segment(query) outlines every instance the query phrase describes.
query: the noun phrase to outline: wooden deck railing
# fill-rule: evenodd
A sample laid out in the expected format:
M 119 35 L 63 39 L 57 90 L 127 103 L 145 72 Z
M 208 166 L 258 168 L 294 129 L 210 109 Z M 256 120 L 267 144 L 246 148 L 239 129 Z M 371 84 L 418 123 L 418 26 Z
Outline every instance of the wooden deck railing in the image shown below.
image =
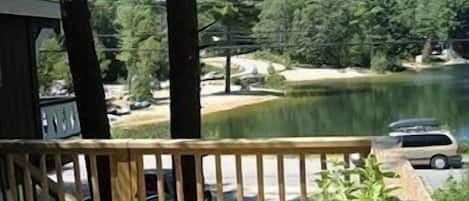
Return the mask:
M 235 156 L 236 184 L 236 196 L 238 200 L 243 200 L 244 195 L 243 190 L 242 156 L 255 154 L 256 162 L 258 200 L 264 200 L 264 178 L 263 155 L 276 155 L 277 161 L 279 200 L 285 201 L 284 155 L 295 155 L 299 157 L 300 193 L 299 198 L 303 201 L 307 199 L 306 174 L 305 159 L 307 155 L 319 155 L 321 160 L 321 168 L 327 168 L 326 162 L 328 154 L 342 154 L 349 168 L 349 154 L 354 153 L 368 154 L 370 150 L 371 140 L 365 137 L 342 137 L 338 138 L 306 138 L 283 139 L 247 140 L 218 140 L 214 141 L 192 140 L 87 140 L 65 141 L 24 141 L 18 140 L 0 141 L 0 153 L 6 160 L 8 186 L 15 186 L 19 183 L 24 184 L 23 193 L 26 201 L 32 201 L 34 197 L 40 197 L 46 201 L 51 192 L 61 201 L 66 199 L 62 174 L 62 158 L 71 157 L 73 162 L 75 187 L 74 196 L 77 201 L 83 198 L 80 174 L 80 167 L 78 157 L 83 155 L 89 158 L 92 185 L 91 191 L 95 201 L 99 201 L 99 188 L 97 184 L 100 177 L 96 170 L 96 156 L 109 156 L 111 165 L 112 194 L 115 201 L 143 201 L 146 197 L 146 193 L 143 162 L 143 155 L 151 155 L 155 157 L 157 177 L 156 187 L 159 201 L 165 200 L 165 186 L 162 155 L 170 155 L 174 161 L 177 200 L 184 200 L 182 183 L 181 156 L 189 155 L 195 157 L 197 190 L 197 199 L 200 201 L 204 200 L 204 186 L 202 157 L 209 155 L 215 156 L 216 178 L 216 195 L 217 201 L 224 201 L 223 190 L 221 156 L 228 155 Z M 56 182 L 48 178 L 47 171 L 49 157 L 53 159 L 53 166 L 57 171 L 57 177 Z M 18 201 L 18 188 L 12 188 L 7 192 L 9 200 Z

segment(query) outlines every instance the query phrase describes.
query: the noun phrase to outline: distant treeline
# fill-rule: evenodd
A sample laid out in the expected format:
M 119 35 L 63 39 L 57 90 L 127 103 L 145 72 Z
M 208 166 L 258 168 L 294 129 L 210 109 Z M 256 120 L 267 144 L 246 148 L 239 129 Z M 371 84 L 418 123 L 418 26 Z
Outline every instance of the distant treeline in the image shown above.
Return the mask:
M 409 58 L 422 53 L 425 60 L 437 46 L 452 47 L 462 53 L 469 53 L 468 46 L 463 42 L 452 44 L 443 44 L 432 41 L 453 38 L 469 38 L 469 1 L 463 0 L 206 0 L 198 1 L 199 27 L 204 29 L 200 34 L 201 47 L 208 44 L 234 46 L 232 52 L 247 52 L 235 45 L 251 44 L 251 49 L 266 51 L 294 63 L 326 65 L 335 67 L 358 66 L 375 68 L 379 71 L 392 70 L 404 58 Z M 92 15 L 91 25 L 95 33 L 95 42 L 104 80 L 110 82 L 125 80 L 134 99 L 145 99 L 151 96 L 149 83 L 156 78 L 162 80 L 167 79 L 169 73 L 167 39 L 166 10 L 164 1 L 144 0 L 121 1 L 101 0 L 90 0 L 89 5 Z M 41 55 L 39 74 L 44 94 L 53 79 L 69 80 L 66 55 L 59 51 L 44 51 Z M 59 35 L 45 41 L 42 50 L 63 50 L 63 37 Z M 208 47 L 204 53 L 211 55 L 224 55 L 224 50 Z M 392 43 L 392 41 L 419 41 L 425 41 L 421 43 Z M 230 44 L 227 40 L 227 32 L 232 40 Z

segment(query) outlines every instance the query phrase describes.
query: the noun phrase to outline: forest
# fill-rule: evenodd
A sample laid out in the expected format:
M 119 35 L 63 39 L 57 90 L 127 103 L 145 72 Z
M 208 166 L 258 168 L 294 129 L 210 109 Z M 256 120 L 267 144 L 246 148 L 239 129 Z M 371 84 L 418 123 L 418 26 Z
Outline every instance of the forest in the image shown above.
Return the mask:
M 341 68 L 353 66 L 370 68 L 379 72 L 397 70 L 402 61 L 411 59 L 420 54 L 425 59 L 437 48 L 451 48 L 463 55 L 469 51 L 464 39 L 468 38 L 469 30 L 469 1 L 463 0 L 199 0 L 198 5 L 198 16 L 201 57 L 224 56 L 228 49 L 233 55 L 257 52 L 290 64 L 301 64 L 310 67 L 330 66 L 336 68 Z M 151 91 L 147 89 L 153 80 L 166 80 L 169 74 L 166 15 L 165 1 L 151 0 L 90 0 L 91 26 L 94 31 L 96 48 L 104 82 L 112 83 L 126 83 L 135 99 L 143 99 L 151 96 Z M 53 80 L 70 80 L 66 55 L 63 46 L 63 35 L 57 34 L 44 41 L 41 48 L 39 71 L 39 77 L 42 93 L 46 94 Z M 451 42 L 456 39 L 464 42 Z

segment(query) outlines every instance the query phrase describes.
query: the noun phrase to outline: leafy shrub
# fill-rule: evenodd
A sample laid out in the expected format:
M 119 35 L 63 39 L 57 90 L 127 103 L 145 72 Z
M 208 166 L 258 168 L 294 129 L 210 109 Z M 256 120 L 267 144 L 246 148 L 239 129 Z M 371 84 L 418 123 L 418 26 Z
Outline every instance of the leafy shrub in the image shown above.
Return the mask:
M 138 101 L 151 100 L 152 96 L 151 86 L 152 76 L 151 74 L 145 74 L 141 73 L 135 76 L 134 76 L 132 81 L 131 88 L 132 100 Z
M 280 89 L 285 87 L 286 85 L 286 79 L 284 76 L 274 73 L 276 74 L 273 74 L 266 76 L 265 81 L 265 86 L 269 88 Z
M 462 181 L 458 182 L 452 176 L 448 179 L 443 187 L 434 191 L 433 195 L 432 195 L 434 200 L 437 201 L 469 201 L 469 170 L 466 171 L 466 176 L 464 177 Z
M 462 152 L 466 154 L 469 154 L 469 141 L 465 141 L 461 143 L 462 148 Z
M 232 77 L 231 80 L 232 84 L 237 85 L 241 85 L 241 81 L 240 77 Z
M 372 57 L 371 62 L 371 69 L 375 71 L 375 72 L 382 73 L 386 72 L 388 70 L 392 69 L 393 65 L 388 56 L 382 51 L 379 51 Z
M 365 165 L 361 168 L 347 169 L 342 168 L 343 166 L 343 162 L 335 162 L 332 168 L 320 172 L 321 178 L 316 181 L 319 187 L 319 190 L 311 196 L 311 200 L 324 201 L 393 201 L 398 199 L 390 194 L 397 188 L 387 188 L 384 183 L 384 179 L 396 177 L 396 173 L 383 171 L 380 164 L 374 155 L 370 155 L 365 161 Z M 346 176 L 349 176 L 353 174 L 358 175 L 363 179 L 361 184 L 355 181 L 345 179 Z

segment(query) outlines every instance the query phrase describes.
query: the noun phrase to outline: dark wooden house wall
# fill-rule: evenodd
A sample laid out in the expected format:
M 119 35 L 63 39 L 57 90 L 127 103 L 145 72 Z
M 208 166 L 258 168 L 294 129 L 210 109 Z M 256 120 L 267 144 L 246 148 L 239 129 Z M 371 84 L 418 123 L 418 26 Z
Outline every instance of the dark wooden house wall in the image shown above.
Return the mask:
M 39 97 L 37 83 L 37 74 L 34 56 L 34 49 L 32 25 L 32 19 L 27 17 L 0 14 L 0 82 L 0 139 L 31 139 L 41 137 L 40 130 Z

